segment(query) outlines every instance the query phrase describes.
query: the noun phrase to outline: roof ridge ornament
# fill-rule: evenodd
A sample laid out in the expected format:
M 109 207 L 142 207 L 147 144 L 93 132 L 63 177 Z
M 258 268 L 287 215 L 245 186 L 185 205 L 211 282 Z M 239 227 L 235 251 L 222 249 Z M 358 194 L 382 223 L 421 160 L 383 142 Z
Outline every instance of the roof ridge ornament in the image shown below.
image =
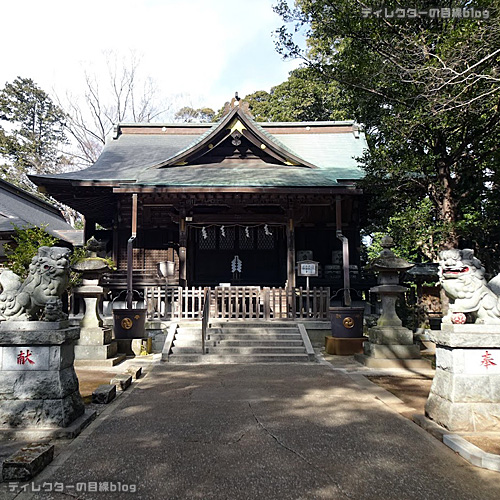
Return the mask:
M 250 110 L 250 105 L 248 101 L 246 101 L 239 97 L 238 92 L 235 92 L 235 96 L 231 100 L 230 102 L 226 102 L 224 106 L 223 116 L 225 116 L 231 112 L 235 108 L 239 108 L 243 113 L 252 117 Z

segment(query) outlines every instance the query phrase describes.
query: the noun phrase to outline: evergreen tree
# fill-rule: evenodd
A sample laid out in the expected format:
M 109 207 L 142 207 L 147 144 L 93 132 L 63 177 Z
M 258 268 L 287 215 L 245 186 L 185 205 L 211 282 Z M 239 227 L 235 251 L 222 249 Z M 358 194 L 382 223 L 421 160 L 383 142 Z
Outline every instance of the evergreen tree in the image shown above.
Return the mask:
M 365 224 L 368 231 L 382 231 L 402 225 L 401 237 L 406 248 L 416 248 L 416 258 L 433 259 L 439 249 L 474 244 L 479 251 L 498 260 L 500 233 L 500 150 L 497 138 L 500 131 L 500 32 L 499 0 L 489 2 L 487 15 L 471 16 L 472 8 L 483 13 L 485 9 L 467 0 L 442 2 L 432 17 L 429 10 L 435 9 L 435 1 L 419 0 L 409 7 L 429 13 L 414 17 L 394 15 L 402 7 L 397 1 L 387 0 L 377 18 L 365 3 L 357 0 L 297 0 L 294 10 L 283 0 L 276 9 L 292 27 L 283 26 L 279 31 L 279 49 L 286 57 L 302 57 L 309 67 L 322 74 L 325 80 L 337 84 L 342 106 L 348 114 L 365 124 L 370 150 L 363 159 L 367 175 L 363 186 L 370 200 Z M 306 29 L 307 50 L 303 51 L 294 42 L 294 31 Z
M 31 79 L 18 77 L 11 83 L 7 83 L 0 93 L 0 156 L 2 160 L 2 176 L 12 182 L 24 187 L 28 186 L 27 174 L 44 173 L 57 172 L 66 161 L 59 148 L 67 141 L 64 130 L 65 118 L 64 112 L 54 104 L 48 94 L 37 86 Z

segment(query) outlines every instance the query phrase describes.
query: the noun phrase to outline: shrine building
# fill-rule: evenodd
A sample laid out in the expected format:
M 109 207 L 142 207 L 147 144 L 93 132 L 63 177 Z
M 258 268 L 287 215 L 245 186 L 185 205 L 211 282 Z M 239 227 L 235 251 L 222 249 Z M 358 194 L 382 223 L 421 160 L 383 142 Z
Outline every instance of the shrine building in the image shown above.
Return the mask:
M 355 186 L 364 173 L 357 162 L 367 147 L 365 135 L 354 121 L 317 122 L 256 123 L 245 108 L 235 105 L 217 123 L 133 124 L 117 124 L 95 165 L 81 171 L 52 175 L 30 176 L 42 191 L 85 215 L 85 240 L 92 236 L 106 243 L 106 250 L 116 263 L 117 271 L 108 277 L 108 286 L 118 289 L 124 285 L 127 266 L 127 245 L 134 234 L 132 259 L 134 284 L 151 285 L 168 282 L 171 286 L 192 287 L 212 287 L 223 284 L 235 286 L 282 287 L 304 286 L 306 279 L 297 277 L 295 262 L 305 260 L 319 261 L 319 275 L 311 278 L 311 286 L 342 288 L 342 249 L 349 251 L 349 270 L 353 288 L 359 278 L 360 251 L 359 210 L 362 191 Z

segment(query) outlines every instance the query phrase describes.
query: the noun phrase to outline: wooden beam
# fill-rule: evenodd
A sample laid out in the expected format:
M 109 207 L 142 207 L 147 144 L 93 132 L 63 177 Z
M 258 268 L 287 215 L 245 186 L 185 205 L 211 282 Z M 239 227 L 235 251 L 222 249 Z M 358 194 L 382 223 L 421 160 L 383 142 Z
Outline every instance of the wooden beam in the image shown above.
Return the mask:
M 264 214 L 254 214 L 250 213 L 242 214 L 228 214 L 223 213 L 219 214 L 194 214 L 192 223 L 197 225 L 202 224 L 263 224 L 267 223 L 272 224 L 285 224 L 287 220 L 286 216 L 277 214 L 268 215 Z
M 213 193 L 217 195 L 224 193 L 246 193 L 279 194 L 295 195 L 304 194 L 330 194 L 335 195 L 339 194 L 354 195 L 359 195 L 363 194 L 362 190 L 357 188 L 353 185 L 340 185 L 337 187 L 312 187 L 308 188 L 300 187 L 292 187 L 288 188 L 280 187 L 238 187 L 237 189 L 234 187 L 187 187 L 155 186 L 141 186 L 135 185 L 132 187 L 114 187 L 113 193 L 166 193 L 190 195 L 201 193 Z

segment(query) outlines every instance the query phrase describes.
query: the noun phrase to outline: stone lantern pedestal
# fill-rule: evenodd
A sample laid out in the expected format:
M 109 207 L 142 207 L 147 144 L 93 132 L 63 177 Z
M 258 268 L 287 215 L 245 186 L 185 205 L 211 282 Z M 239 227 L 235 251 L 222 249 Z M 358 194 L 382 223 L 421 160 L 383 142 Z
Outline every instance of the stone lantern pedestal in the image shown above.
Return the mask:
M 80 337 L 75 346 L 75 357 L 77 365 L 115 365 L 125 358 L 125 354 L 117 355 L 117 342 L 112 339 L 112 327 L 104 327 L 99 311 L 99 306 L 105 290 L 98 283 L 103 273 L 109 270 L 104 260 L 96 256 L 99 243 L 92 238 L 87 244 L 90 256 L 73 264 L 73 270 L 82 274 L 82 285 L 72 290 L 75 295 L 83 298 L 85 306 L 85 313 L 80 323 Z
M 396 301 L 407 289 L 399 284 L 399 275 L 414 266 L 403 259 L 396 257 L 390 249 L 393 247 L 393 239 L 387 235 L 382 241 L 383 250 L 378 258 L 373 261 L 371 266 L 378 274 L 378 284 L 369 291 L 376 293 L 380 296 L 382 304 L 382 313 L 375 326 L 369 329 L 369 342 L 364 342 L 364 354 L 356 354 L 354 359 L 368 366 L 380 368 L 396 367 L 419 368 L 429 368 L 429 362 L 421 359 L 420 348 L 413 341 L 413 332 L 407 328 L 403 327 L 402 322 L 396 312 Z

